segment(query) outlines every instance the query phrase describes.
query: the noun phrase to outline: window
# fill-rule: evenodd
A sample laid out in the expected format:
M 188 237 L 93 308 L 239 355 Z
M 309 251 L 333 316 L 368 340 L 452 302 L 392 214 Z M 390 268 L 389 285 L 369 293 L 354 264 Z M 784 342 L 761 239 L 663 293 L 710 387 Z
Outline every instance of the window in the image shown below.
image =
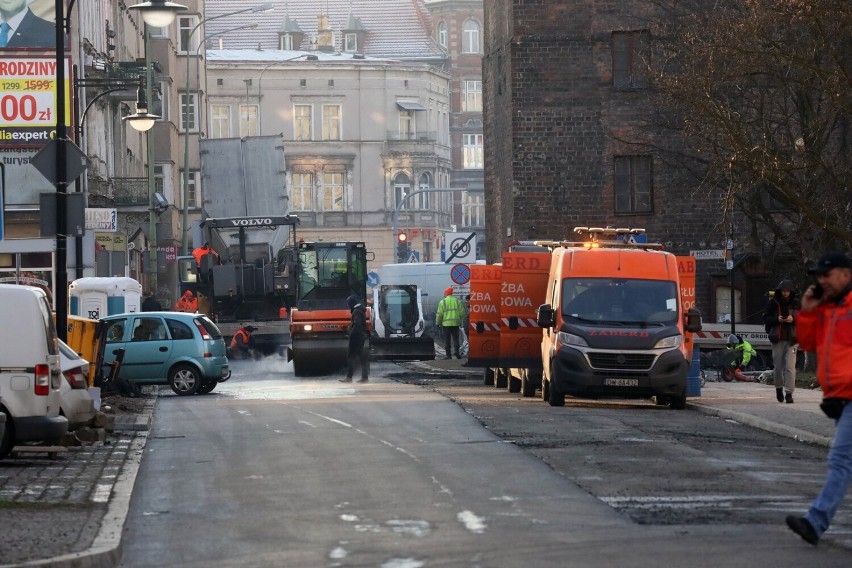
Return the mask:
M 420 175 L 419 190 L 427 190 L 432 188 L 431 180 L 432 180 L 431 174 L 427 173 L 424 173 Z M 431 197 L 434 193 L 421 193 L 418 197 L 419 205 L 421 209 L 430 209 Z
M 290 209 L 294 211 L 313 211 L 313 173 L 292 173 L 292 180 L 290 202 Z
M 230 105 L 212 104 L 210 111 L 210 138 L 227 138 L 231 136 L 230 131 Z
M 463 26 L 463 42 L 462 53 L 480 53 L 480 26 L 475 20 L 467 20 Z
M 197 182 L 198 172 L 197 170 L 190 170 L 186 178 L 187 184 L 187 201 L 186 206 L 189 208 L 194 208 L 199 207 L 198 202 L 199 190 Z M 182 175 L 186 176 L 185 170 Z
M 239 134 L 240 138 L 248 136 L 256 136 L 258 133 L 258 105 L 240 105 L 240 117 Z
M 294 106 L 294 140 L 299 141 L 308 141 L 312 140 L 312 105 L 298 104 Z
M 192 340 L 194 337 L 192 330 L 183 322 L 167 318 L 166 321 L 172 340 Z
M 340 115 L 341 107 L 338 105 L 323 105 L 322 110 L 322 140 L 341 140 L 341 122 Z
M 617 89 L 634 89 L 647 88 L 648 84 L 646 69 L 646 62 L 650 52 L 649 31 L 631 31 L 629 32 L 613 32 L 612 37 L 612 68 L 613 86 Z
M 466 169 L 482 169 L 484 166 L 484 159 L 483 134 L 463 134 L 463 167 Z
M 177 18 L 178 28 L 178 53 L 186 55 L 190 52 L 194 52 L 198 47 L 198 33 L 192 33 L 198 23 L 198 16 L 180 16 Z
M 447 24 L 443 21 L 441 21 L 438 26 L 437 36 L 438 42 L 443 48 L 447 48 L 448 44 Z
M 652 198 L 651 194 L 652 182 L 652 160 L 650 156 L 616 156 L 614 166 L 615 213 L 652 213 Z
M 180 126 L 181 131 L 197 132 L 198 128 L 197 119 L 197 98 L 198 94 L 193 92 L 189 93 L 184 92 L 180 94 L 181 107 Z
M 400 173 L 395 177 L 394 184 L 394 205 L 397 210 L 403 210 L 408 208 L 410 204 L 410 201 L 405 201 L 405 197 L 410 193 L 411 187 L 409 176 L 404 173 Z
M 153 93 L 152 102 L 152 114 L 155 114 L 161 117 L 159 121 L 169 122 L 169 108 L 168 101 L 169 87 L 168 83 L 162 81 L 158 83 L 158 92 Z
M 416 121 L 414 111 L 405 110 L 399 109 L 399 136 L 401 140 L 410 140 L 416 138 Z
M 322 195 L 324 211 L 344 211 L 344 205 L 343 178 L 343 172 L 327 172 L 323 174 L 323 190 Z
M 484 227 L 484 203 L 482 194 L 475 194 L 466 192 L 463 197 L 462 208 L 462 215 L 463 217 L 462 224 L 469 227 Z
M 356 52 L 358 48 L 357 41 L 357 33 L 346 33 L 344 37 L 344 51 L 350 53 Z
M 482 112 L 482 82 L 478 80 L 466 80 L 462 82 L 462 111 L 467 112 Z
M 730 323 L 731 319 L 731 287 L 719 286 L 716 289 L 716 314 L 718 323 Z M 740 290 L 734 288 L 734 309 L 735 323 L 742 322 L 742 315 L 741 298 L 742 294 Z
M 153 27 L 149 26 L 148 29 L 151 38 L 168 38 L 169 30 L 169 26 L 163 27 Z
M 282 34 L 280 37 L 279 49 L 284 50 L 291 51 L 294 49 L 293 44 L 293 36 L 290 34 Z
M 154 180 L 155 192 L 159 192 L 164 196 L 166 196 L 165 186 L 165 182 L 164 165 L 155 164 L 154 167 Z

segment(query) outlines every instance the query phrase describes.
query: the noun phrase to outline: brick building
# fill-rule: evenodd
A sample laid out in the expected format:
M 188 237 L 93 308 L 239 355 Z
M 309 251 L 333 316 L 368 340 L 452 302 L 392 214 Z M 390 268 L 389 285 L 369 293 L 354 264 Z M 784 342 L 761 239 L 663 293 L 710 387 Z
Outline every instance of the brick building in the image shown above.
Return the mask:
M 722 194 L 697 196 L 697 181 L 663 149 L 679 147 L 671 131 L 659 125 L 642 63 L 651 50 L 653 22 L 658 18 L 651 3 L 634 0 L 611 2 L 554 0 L 532 3 L 515 0 L 484 0 L 485 30 L 483 67 L 487 260 L 494 263 L 510 241 L 532 239 L 568 239 L 574 226 L 645 227 L 650 241 L 664 243 L 669 251 L 682 256 L 697 250 L 723 250 L 731 234 L 723 215 Z M 766 291 L 774 284 L 759 261 L 736 250 L 735 288 L 735 322 L 758 323 L 766 301 Z M 730 319 L 730 275 L 722 258 L 698 261 L 697 303 L 708 322 Z M 747 243 L 738 219 L 733 229 L 737 249 Z

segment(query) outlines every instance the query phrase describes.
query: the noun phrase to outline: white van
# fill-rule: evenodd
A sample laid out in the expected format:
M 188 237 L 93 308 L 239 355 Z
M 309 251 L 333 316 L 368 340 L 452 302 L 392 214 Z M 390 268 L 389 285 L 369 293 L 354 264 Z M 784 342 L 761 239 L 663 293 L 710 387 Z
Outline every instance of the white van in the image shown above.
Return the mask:
M 51 441 L 64 435 L 68 428 L 67 418 L 60 416 L 60 391 L 62 379 L 55 324 L 46 294 L 40 288 L 13 284 L 0 284 L 0 410 L 6 417 L 5 429 L 0 442 L 0 459 L 5 458 L 16 444 L 27 442 Z

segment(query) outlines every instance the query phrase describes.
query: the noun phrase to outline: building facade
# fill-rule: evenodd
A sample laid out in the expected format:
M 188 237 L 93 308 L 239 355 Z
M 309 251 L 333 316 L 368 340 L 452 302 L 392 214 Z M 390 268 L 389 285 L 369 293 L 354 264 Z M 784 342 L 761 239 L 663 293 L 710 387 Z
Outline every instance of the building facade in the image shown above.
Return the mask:
M 677 147 L 680 141 L 657 119 L 643 63 L 650 52 L 653 22 L 660 17 L 652 3 L 626 0 L 599 10 L 596 2 L 549 2 L 532 4 L 520 1 L 485 0 L 484 104 L 486 219 L 489 261 L 496 261 L 511 241 L 532 239 L 571 240 L 574 226 L 635 227 L 645 228 L 650 241 L 663 243 L 669 251 L 685 256 L 696 250 L 723 252 L 732 235 L 723 215 L 722 188 L 716 195 L 698 194 L 696 181 L 659 149 Z M 727 321 L 731 314 L 731 276 L 722 258 L 698 260 L 697 302 L 707 321 Z M 747 257 L 734 268 L 734 320 L 758 323 L 770 284 L 760 260 Z M 734 234 L 743 235 L 744 225 L 734 226 Z

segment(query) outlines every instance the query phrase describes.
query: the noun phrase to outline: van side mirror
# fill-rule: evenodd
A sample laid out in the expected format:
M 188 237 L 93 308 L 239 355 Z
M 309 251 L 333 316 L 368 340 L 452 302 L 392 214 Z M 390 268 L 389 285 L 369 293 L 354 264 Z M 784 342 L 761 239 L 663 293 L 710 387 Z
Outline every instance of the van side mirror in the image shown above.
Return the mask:
M 685 321 L 685 331 L 690 332 L 696 332 L 701 331 L 702 327 L 701 314 L 700 310 L 693 308 L 689 309 L 684 317 Z
M 550 304 L 542 304 L 536 311 L 536 320 L 539 327 L 546 328 L 552 327 L 555 323 L 555 312 Z

